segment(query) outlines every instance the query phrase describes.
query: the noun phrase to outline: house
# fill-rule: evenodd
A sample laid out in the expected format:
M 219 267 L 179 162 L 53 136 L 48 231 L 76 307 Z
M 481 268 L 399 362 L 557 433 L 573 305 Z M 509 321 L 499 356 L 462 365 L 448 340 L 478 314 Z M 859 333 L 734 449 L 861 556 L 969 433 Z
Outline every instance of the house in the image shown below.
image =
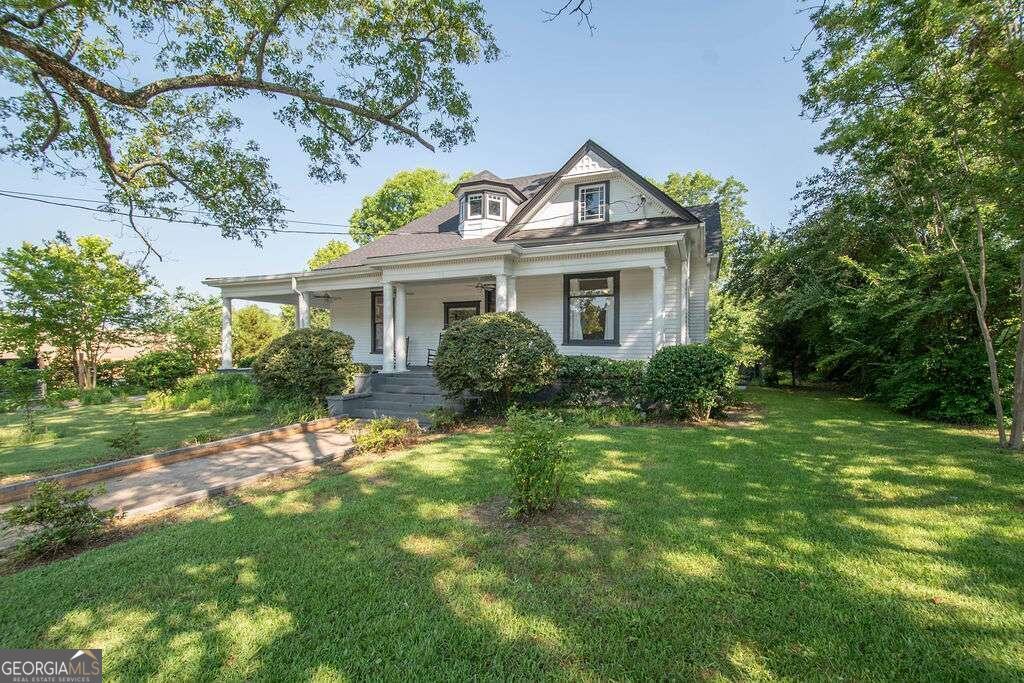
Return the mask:
M 307 325 L 311 306 L 329 309 L 333 328 L 354 337 L 354 360 L 380 367 L 385 374 L 405 372 L 410 367 L 425 366 L 448 324 L 482 312 L 513 310 L 521 312 L 550 333 L 562 354 L 588 354 L 620 359 L 647 359 L 661 346 L 705 341 L 708 330 L 707 300 L 710 283 L 717 274 L 721 251 L 721 224 L 718 204 L 683 207 L 594 141 L 588 140 L 558 171 L 505 179 L 485 170 L 457 185 L 451 202 L 317 270 L 273 275 L 210 278 L 203 282 L 220 289 L 224 303 L 222 352 L 224 368 L 231 368 L 230 313 L 233 299 L 297 305 L 299 327 Z

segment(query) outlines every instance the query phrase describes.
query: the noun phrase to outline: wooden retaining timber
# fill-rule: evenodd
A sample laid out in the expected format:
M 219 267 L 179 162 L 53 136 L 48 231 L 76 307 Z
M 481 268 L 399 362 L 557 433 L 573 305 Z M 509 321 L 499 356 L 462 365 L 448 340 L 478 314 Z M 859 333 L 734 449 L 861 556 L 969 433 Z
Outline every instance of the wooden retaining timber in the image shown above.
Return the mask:
M 0 505 L 30 496 L 36 485 L 42 482 L 58 482 L 69 488 L 73 488 L 94 482 L 141 471 L 160 467 L 185 460 L 218 454 L 251 445 L 258 444 L 301 433 L 315 432 L 336 426 L 341 418 L 329 417 L 308 422 L 299 423 L 196 445 L 114 461 L 64 473 L 55 474 L 0 487 Z

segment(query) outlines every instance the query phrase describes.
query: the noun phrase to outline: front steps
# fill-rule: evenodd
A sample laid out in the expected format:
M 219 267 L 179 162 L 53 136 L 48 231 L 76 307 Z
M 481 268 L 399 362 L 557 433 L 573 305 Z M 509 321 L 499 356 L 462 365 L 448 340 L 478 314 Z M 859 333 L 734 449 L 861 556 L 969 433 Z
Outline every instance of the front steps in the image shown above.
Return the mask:
M 377 373 L 372 376 L 370 391 L 366 394 L 330 398 L 329 403 L 332 415 L 342 415 L 348 417 L 371 419 L 388 416 L 403 419 L 416 419 L 423 424 L 428 421 L 425 414 L 431 408 L 443 406 L 457 410 L 461 408 L 458 402 L 446 399 L 430 368 L 415 368 L 403 373 L 387 374 Z

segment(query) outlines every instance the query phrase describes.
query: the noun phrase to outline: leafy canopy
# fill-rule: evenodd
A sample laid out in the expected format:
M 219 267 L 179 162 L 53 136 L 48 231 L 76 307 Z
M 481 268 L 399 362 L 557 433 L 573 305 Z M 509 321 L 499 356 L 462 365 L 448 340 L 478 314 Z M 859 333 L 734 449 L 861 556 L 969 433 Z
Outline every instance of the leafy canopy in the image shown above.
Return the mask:
M 308 270 L 314 270 L 323 267 L 349 253 L 350 249 L 349 245 L 338 240 L 332 239 L 316 250 L 307 263 Z
M 184 205 L 193 204 L 207 215 L 195 219 L 218 224 L 224 237 L 248 237 L 258 243 L 268 230 L 282 229 L 286 210 L 258 142 L 245 138 L 240 108 L 254 97 L 264 102 L 308 156 L 310 177 L 321 182 L 343 181 L 347 166 L 378 144 L 407 144 L 447 150 L 473 139 L 475 122 L 467 93 L 455 72 L 459 66 L 497 59 L 499 52 L 481 4 L 475 0 L 112 0 L 22 0 L 0 15 L 0 74 L 12 94 L 0 99 L 5 154 L 64 178 L 92 174 L 104 182 L 110 206 L 124 210 L 141 238 L 147 239 L 132 217 L 141 214 L 180 218 Z
M 442 172 L 426 167 L 399 172 L 391 177 L 376 191 L 363 199 L 360 207 L 354 211 L 350 219 L 350 233 L 354 241 L 362 246 L 378 237 L 393 232 L 410 221 L 425 215 L 453 200 L 452 192 L 455 184 L 472 174 L 467 172 L 454 181 Z

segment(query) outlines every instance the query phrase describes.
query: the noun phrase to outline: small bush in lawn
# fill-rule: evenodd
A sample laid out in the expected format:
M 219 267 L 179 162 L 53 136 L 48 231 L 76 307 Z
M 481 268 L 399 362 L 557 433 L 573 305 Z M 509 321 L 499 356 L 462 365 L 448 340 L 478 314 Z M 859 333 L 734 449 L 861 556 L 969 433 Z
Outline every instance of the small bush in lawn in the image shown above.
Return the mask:
M 430 430 L 438 432 L 448 432 L 455 428 L 458 422 L 458 415 L 454 410 L 444 407 L 434 407 L 425 412 L 430 424 Z
M 643 382 L 646 364 L 643 360 L 616 360 L 593 356 L 560 356 L 557 376 L 559 387 L 557 401 L 569 406 L 586 407 L 597 405 L 637 407 L 643 403 Z
M 142 433 L 134 417 L 126 430 L 114 436 L 107 441 L 110 446 L 118 455 L 126 457 L 136 455 L 141 449 Z
M 705 344 L 686 345 L 665 347 L 655 353 L 648 364 L 644 380 L 647 399 L 654 409 L 676 417 L 695 419 L 701 421 L 708 419 L 713 409 L 724 406 L 729 399 L 734 389 L 737 377 L 736 364 L 730 356 Z
M 23 557 L 40 557 L 54 554 L 66 548 L 85 542 L 100 532 L 113 516 L 114 510 L 98 510 L 89 504 L 89 499 L 103 491 L 102 487 L 69 491 L 61 484 L 54 482 L 42 482 L 37 485 L 27 506 L 17 505 L 3 513 L 3 519 L 11 525 L 35 528 L 32 532 L 18 543 L 17 550 Z
M 370 421 L 362 431 L 355 436 L 355 444 L 361 451 L 379 453 L 403 446 L 408 446 L 414 443 L 421 432 L 419 425 L 416 420 L 411 419 L 403 421 L 393 417 L 386 417 Z
M 513 407 L 508 411 L 506 428 L 500 434 L 499 443 L 502 454 L 508 461 L 511 484 L 510 501 L 510 513 L 515 516 L 527 516 L 534 513 L 551 509 L 563 496 L 567 477 L 570 471 L 570 451 L 568 445 L 569 434 L 564 423 L 556 417 L 537 412 L 528 412 Z
M 188 355 L 173 351 L 151 351 L 127 362 L 124 368 L 123 377 L 126 384 L 148 390 L 172 388 L 179 380 L 196 374 L 197 370 L 193 359 Z
M 116 396 L 114 392 L 109 388 L 105 387 L 97 387 L 92 389 L 82 390 L 79 396 L 80 403 L 85 406 L 104 405 L 111 403 L 115 400 Z
M 481 399 L 484 409 L 493 412 L 503 412 L 514 398 L 528 396 L 550 385 L 555 378 L 558 357 L 554 343 L 549 334 L 517 311 L 478 315 L 450 326 L 442 335 L 434 365 L 434 372 L 441 387 L 451 396 L 459 396 L 467 392 Z
M 352 383 L 353 368 L 351 356 L 353 341 L 351 337 L 340 332 L 323 329 L 305 328 L 293 331 L 273 341 L 261 352 L 253 365 L 254 378 L 258 386 L 269 396 L 280 398 L 301 398 L 323 403 L 328 395 L 342 394 Z

